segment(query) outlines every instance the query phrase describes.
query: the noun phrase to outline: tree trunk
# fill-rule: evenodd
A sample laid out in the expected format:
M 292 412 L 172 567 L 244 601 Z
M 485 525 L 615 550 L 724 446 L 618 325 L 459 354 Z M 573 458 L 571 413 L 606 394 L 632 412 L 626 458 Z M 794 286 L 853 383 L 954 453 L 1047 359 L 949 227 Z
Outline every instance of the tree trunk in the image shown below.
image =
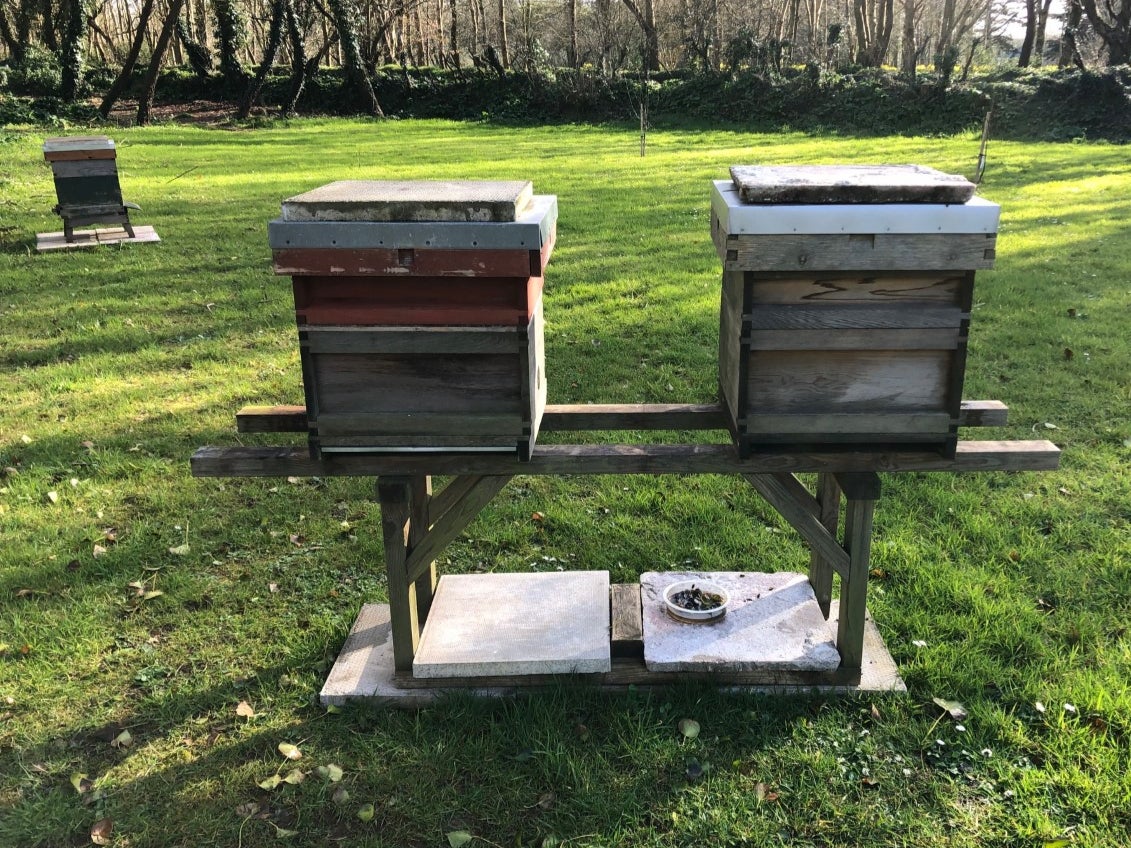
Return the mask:
M 1058 64 L 1058 68 L 1062 69 L 1073 63 L 1082 70 L 1084 66 L 1076 42 L 1076 36 L 1083 17 L 1083 10 L 1080 0 L 1068 0 L 1068 13 L 1061 41 L 1061 46 Z
M 15 57 L 19 48 L 18 42 L 10 24 L 6 8 L 0 4 L 0 39 L 2 39 L 10 57 Z
M 55 53 L 59 52 L 60 46 L 56 31 L 57 25 L 54 10 L 53 0 L 43 0 L 41 7 L 41 17 L 42 23 L 40 37 L 45 47 Z
M 901 48 L 900 56 L 901 62 L 901 71 L 910 82 L 915 80 L 917 71 L 916 30 L 916 21 L 919 11 L 919 7 L 915 0 L 903 0 L 903 14 Z
M 1046 40 L 1046 33 L 1047 23 L 1052 3 L 1052 0 L 1039 0 L 1037 25 L 1033 50 L 1037 67 L 1044 65 L 1044 56 Z
M 894 0 L 854 0 L 853 7 L 857 45 L 856 63 L 868 67 L 880 67 L 886 55 L 893 25 L 894 9 Z
M 449 0 L 450 20 L 450 46 L 453 68 L 458 70 L 460 66 L 459 39 L 459 26 L 458 19 L 457 0 Z
M 237 108 L 237 119 L 246 119 L 258 98 L 268 75 L 273 65 L 283 38 L 284 24 L 288 17 L 288 11 L 291 5 L 291 0 L 272 0 L 272 14 L 263 55 L 255 76 L 248 86 Z
M 216 35 L 218 43 L 220 68 L 228 96 L 234 98 L 244 89 L 246 78 L 240 59 L 240 53 L 247 41 L 247 28 L 246 21 L 235 0 L 214 0 L 213 5 L 217 21 Z
M 1018 59 L 1018 68 L 1025 68 L 1030 65 L 1033 47 L 1036 38 L 1037 18 L 1036 0 L 1025 0 L 1026 25 L 1025 32 Z
M 292 75 L 289 93 L 280 111 L 284 115 L 292 114 L 310 73 L 315 70 L 318 59 L 317 55 L 308 63 L 305 51 L 305 40 L 302 26 L 298 19 L 293 1 L 289 0 L 286 4 L 286 20 L 289 43 Z
M 1131 63 L 1131 0 L 1120 0 L 1117 8 L 1115 0 L 1104 0 L 1104 14 L 1100 14 L 1095 0 L 1081 0 L 1084 12 L 1103 41 L 1107 49 L 1109 66 L 1113 66 Z
M 196 76 L 201 80 L 207 80 L 213 65 L 213 57 L 204 45 L 194 40 L 192 33 L 194 29 L 182 19 L 178 18 L 175 27 L 175 35 L 182 45 L 187 56 L 189 64 Z M 186 9 L 191 7 L 186 3 Z
M 659 39 L 655 19 L 653 0 L 642 0 L 642 4 L 638 5 L 634 0 L 623 0 L 625 5 L 636 20 L 645 39 L 644 51 L 642 56 L 645 74 L 659 69 Z
M 155 46 L 147 71 L 144 83 L 143 92 L 139 101 L 136 124 L 143 127 L 149 123 L 149 113 L 154 96 L 161 64 L 172 37 L 175 28 L 175 24 L 181 13 L 185 0 L 171 0 L 171 4 Z
M 62 64 L 61 95 L 64 100 L 71 102 L 76 100 L 81 84 L 84 49 L 88 26 L 88 12 L 84 0 L 66 0 L 67 16 L 62 49 Z
M 329 0 L 329 5 L 338 33 L 338 39 L 342 52 L 348 81 L 357 88 L 365 102 L 367 111 L 375 117 L 385 117 L 369 77 L 363 64 L 353 23 L 356 13 L 350 0 Z
M 578 44 L 577 21 L 577 0 L 565 0 L 565 8 L 567 32 L 567 63 L 571 69 L 578 69 Z
M 510 68 L 510 57 L 507 28 L 506 15 L 505 0 L 498 0 L 498 30 L 500 45 L 500 56 L 502 64 L 504 68 Z
M 143 44 L 148 23 L 153 11 L 154 0 L 144 0 L 140 11 L 133 41 L 119 74 L 104 97 L 99 107 L 99 112 L 104 119 L 108 117 L 114 105 L 127 87 L 138 59 Z

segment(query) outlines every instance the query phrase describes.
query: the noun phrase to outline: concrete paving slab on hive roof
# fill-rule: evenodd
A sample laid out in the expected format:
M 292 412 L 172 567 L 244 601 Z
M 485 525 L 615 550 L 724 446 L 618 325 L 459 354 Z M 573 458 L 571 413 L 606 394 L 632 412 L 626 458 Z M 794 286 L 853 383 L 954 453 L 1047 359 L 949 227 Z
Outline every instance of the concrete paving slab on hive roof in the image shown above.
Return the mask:
M 414 661 L 414 677 L 474 677 L 608 672 L 611 668 L 610 637 L 609 574 L 603 571 L 518 574 L 444 575 L 440 580 Z
M 649 671 L 754 671 L 768 669 L 831 671 L 841 664 L 832 629 L 822 616 L 807 576 L 798 573 L 710 572 L 647 572 L 640 577 L 643 620 L 645 665 Z M 687 579 L 716 583 L 731 595 L 725 617 L 712 623 L 685 623 L 674 620 L 664 608 L 663 595 L 665 587 Z
M 973 196 L 975 185 L 961 176 L 948 174 L 919 165 L 822 165 L 800 166 L 736 166 L 730 168 L 731 176 L 743 202 L 771 204 L 808 203 L 964 203 Z
M 533 194 L 531 181 L 338 181 L 282 201 L 282 218 L 287 221 L 438 222 L 512 222 L 528 205 Z

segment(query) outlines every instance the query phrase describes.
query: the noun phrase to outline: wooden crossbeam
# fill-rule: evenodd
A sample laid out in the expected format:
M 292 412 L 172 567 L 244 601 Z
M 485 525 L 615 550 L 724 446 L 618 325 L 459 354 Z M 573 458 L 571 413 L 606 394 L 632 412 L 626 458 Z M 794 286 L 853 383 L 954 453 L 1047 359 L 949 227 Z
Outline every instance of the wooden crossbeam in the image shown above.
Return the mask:
M 472 483 L 462 488 L 462 496 L 448 505 L 442 514 L 431 516 L 432 525 L 408 553 L 405 565 L 409 581 L 413 582 L 428 572 L 434 559 L 450 542 L 454 540 L 504 486 L 510 479 L 510 475 L 473 477 Z
M 818 516 L 819 509 L 816 501 L 792 475 L 749 474 L 744 477 L 766 501 L 777 510 L 811 547 L 843 577 L 849 572 L 849 556 L 836 539 L 821 522 Z M 784 478 L 788 478 L 793 483 L 787 483 Z
M 732 445 L 539 445 L 528 462 L 509 454 L 330 454 L 312 460 L 306 447 L 200 447 L 191 458 L 192 475 L 200 477 L 377 476 L 390 474 L 477 475 L 637 474 L 732 474 L 827 471 L 922 472 L 1047 471 L 1059 467 L 1060 448 L 1048 440 L 959 442 L 953 459 L 929 451 L 760 453 L 741 460 Z
M 727 430 L 726 414 L 721 404 L 576 404 L 576 405 L 546 405 L 541 427 L 544 432 L 614 430 Z M 237 430 L 242 433 L 264 433 L 307 432 L 307 417 L 304 405 L 247 406 L 236 414 Z M 1009 408 L 998 400 L 963 401 L 959 419 L 960 426 L 971 427 L 1006 426 Z

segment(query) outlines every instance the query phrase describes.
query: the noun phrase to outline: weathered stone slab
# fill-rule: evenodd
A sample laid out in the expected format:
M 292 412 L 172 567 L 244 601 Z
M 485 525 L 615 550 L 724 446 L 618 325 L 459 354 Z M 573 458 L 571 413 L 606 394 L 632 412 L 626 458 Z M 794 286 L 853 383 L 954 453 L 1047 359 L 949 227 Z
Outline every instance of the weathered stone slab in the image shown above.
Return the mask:
M 527 207 L 534 192 L 531 181 L 338 181 L 282 201 L 282 218 L 287 221 L 370 222 L 511 222 Z
M 448 575 L 441 577 L 413 664 L 414 678 L 474 677 L 608 672 L 611 668 L 610 639 L 609 574 L 603 571 L 516 574 Z
M 840 666 L 840 656 L 835 645 L 835 633 L 822 616 L 807 576 L 799 573 L 707 572 L 648 572 L 641 575 L 645 667 L 650 671 L 754 671 L 772 669 L 831 671 Z M 712 623 L 680 623 L 668 615 L 663 603 L 663 591 L 668 585 L 685 580 L 711 581 L 725 589 L 731 597 L 725 617 Z
M 922 203 L 964 203 L 973 196 L 975 185 L 961 176 L 948 174 L 919 165 L 820 165 L 798 166 L 736 166 L 730 167 L 731 176 L 743 202 L 762 204 L 825 204 Z
M 998 232 L 1000 205 L 975 195 L 966 202 L 949 204 L 875 203 L 862 210 L 860 204 L 749 204 L 742 201 L 732 180 L 714 180 L 712 191 L 712 211 L 724 235 L 735 235 L 920 234 L 943 235 L 970 234 L 992 234 Z

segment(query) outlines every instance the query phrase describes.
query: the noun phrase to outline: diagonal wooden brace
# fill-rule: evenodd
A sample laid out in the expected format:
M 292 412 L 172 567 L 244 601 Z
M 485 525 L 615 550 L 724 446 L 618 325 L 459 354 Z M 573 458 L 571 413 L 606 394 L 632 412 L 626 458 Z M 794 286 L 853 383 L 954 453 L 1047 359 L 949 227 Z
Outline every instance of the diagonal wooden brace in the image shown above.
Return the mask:
M 830 567 L 843 576 L 849 570 L 849 556 L 838 542 L 835 533 L 835 525 L 831 533 L 821 519 L 821 505 L 792 474 L 785 473 L 769 474 L 751 474 L 743 476 L 759 493 L 802 537 L 810 546 L 815 555 L 820 555 Z

